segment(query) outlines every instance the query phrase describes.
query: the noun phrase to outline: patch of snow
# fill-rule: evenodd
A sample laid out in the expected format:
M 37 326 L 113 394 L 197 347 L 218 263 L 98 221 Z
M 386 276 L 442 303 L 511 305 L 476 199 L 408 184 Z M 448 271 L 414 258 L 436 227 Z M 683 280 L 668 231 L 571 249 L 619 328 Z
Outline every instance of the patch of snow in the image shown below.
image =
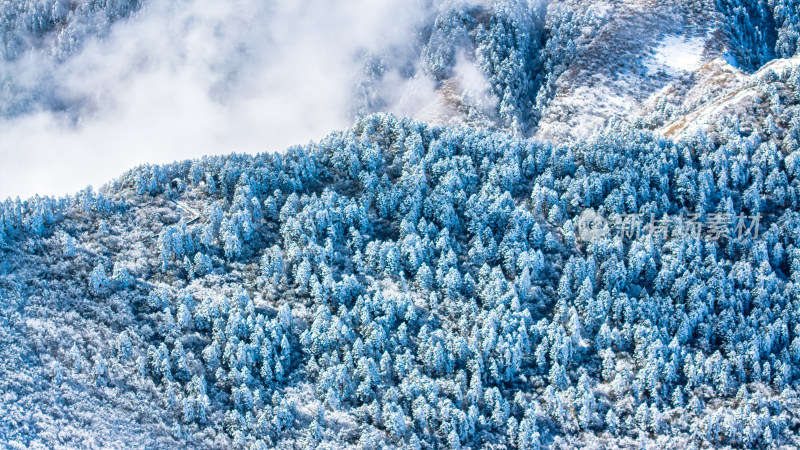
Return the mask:
M 631 109 L 632 105 L 630 101 L 624 97 L 617 95 L 609 95 L 606 101 L 611 104 L 622 109 Z
M 682 71 L 683 72 L 689 72 L 694 70 L 701 66 L 703 62 L 703 51 L 705 46 L 706 38 L 701 36 L 689 37 L 678 35 L 669 35 L 662 40 L 656 48 L 652 57 L 648 59 L 645 63 L 649 73 L 654 73 L 659 71 L 670 72 Z
M 795 56 L 795 57 L 783 59 L 775 59 L 769 62 L 759 69 L 754 75 L 754 77 L 758 77 L 762 76 L 769 71 L 776 73 L 780 76 L 784 76 L 786 70 L 790 70 L 800 64 L 800 57 Z
M 603 127 L 609 117 L 626 117 L 637 106 L 635 98 L 627 94 L 610 80 L 606 84 L 595 86 L 579 86 L 566 94 L 557 96 L 552 103 L 547 115 L 542 120 L 537 134 L 537 138 L 556 141 L 569 137 L 573 139 L 585 139 Z M 632 80 L 624 79 L 618 83 L 626 87 L 632 85 Z
M 747 88 L 729 94 L 723 98 L 710 101 L 698 110 L 693 112 L 682 118 L 657 130 L 666 136 L 677 137 L 692 135 L 696 130 L 705 128 L 710 124 L 711 120 L 726 110 L 732 109 L 746 98 L 755 97 L 758 93 L 757 89 Z
M 712 91 L 703 88 L 690 96 L 695 100 L 703 99 L 690 108 L 688 113 L 657 129 L 661 133 L 668 137 L 679 138 L 692 135 L 698 130 L 707 128 L 714 120 L 723 115 L 742 111 L 745 105 L 752 105 L 761 91 L 757 87 L 759 80 L 773 73 L 783 77 L 786 71 L 800 65 L 800 58 L 776 59 L 766 64 L 754 74 L 746 74 L 729 65 L 731 61 L 724 55 L 708 64 L 704 70 L 696 71 L 700 74 L 710 71 L 701 85 L 707 87 L 714 87 Z

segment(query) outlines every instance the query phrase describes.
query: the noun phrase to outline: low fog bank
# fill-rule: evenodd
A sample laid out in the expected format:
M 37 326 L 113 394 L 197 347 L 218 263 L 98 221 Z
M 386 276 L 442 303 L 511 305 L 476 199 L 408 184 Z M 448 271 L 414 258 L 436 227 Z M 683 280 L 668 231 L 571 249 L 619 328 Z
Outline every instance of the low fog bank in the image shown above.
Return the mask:
M 0 117 L 0 196 L 64 195 L 93 184 L 96 188 L 133 166 L 147 162 L 163 163 L 210 154 L 274 151 L 320 138 L 333 130 L 344 128 L 373 100 L 372 110 L 383 110 L 431 121 L 446 108 L 436 92 L 436 85 L 418 68 L 419 35 L 441 7 L 424 0 L 285 1 L 234 0 L 226 3 L 207 0 L 151 0 L 134 15 L 113 25 L 103 38 L 87 38 L 80 50 L 67 58 L 55 58 L 42 48 L 31 50 L 0 68 L 0 78 L 7 86 L 28 89 L 38 101 L 33 112 Z M 493 104 L 479 69 L 462 57 L 456 74 L 487 104 Z M 381 93 L 378 99 L 358 98 L 365 85 Z M 380 55 L 380 67 L 373 72 L 366 70 L 373 55 Z

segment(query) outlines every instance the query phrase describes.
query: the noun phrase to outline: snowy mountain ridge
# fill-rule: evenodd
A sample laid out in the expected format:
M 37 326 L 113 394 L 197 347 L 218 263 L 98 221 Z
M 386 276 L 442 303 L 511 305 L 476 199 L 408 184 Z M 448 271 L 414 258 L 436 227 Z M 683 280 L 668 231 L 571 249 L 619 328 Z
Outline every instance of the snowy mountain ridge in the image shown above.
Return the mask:
M 787 59 L 777 59 L 768 63 L 753 74 L 744 74 L 733 69 L 722 59 L 716 59 L 707 64 L 712 68 L 700 68 L 714 73 L 707 77 L 714 79 L 714 84 L 718 83 L 725 86 L 724 91 L 712 93 L 709 88 L 704 89 L 704 93 L 712 96 L 708 100 L 677 120 L 656 130 L 668 137 L 678 137 L 691 136 L 695 131 L 707 129 L 711 122 L 722 117 L 734 115 L 736 110 L 746 109 L 759 100 L 755 99 L 763 94 L 763 90 L 759 89 L 759 84 L 771 77 L 783 78 L 787 71 L 800 65 L 800 58 L 794 57 Z M 686 102 L 690 104 L 698 102 L 687 98 Z

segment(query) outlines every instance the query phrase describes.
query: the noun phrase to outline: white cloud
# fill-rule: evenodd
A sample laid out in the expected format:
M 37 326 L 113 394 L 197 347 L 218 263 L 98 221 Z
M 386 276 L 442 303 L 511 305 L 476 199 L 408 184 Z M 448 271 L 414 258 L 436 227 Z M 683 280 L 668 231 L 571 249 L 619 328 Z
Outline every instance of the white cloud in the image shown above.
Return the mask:
M 463 53 L 459 53 L 457 57 L 456 64 L 454 70 L 456 78 L 463 91 L 462 97 L 467 101 L 471 101 L 476 106 L 482 107 L 486 111 L 493 110 L 498 102 L 497 98 L 491 94 L 491 86 L 485 75 L 475 63 L 474 61 L 470 61 Z
M 264 2 L 259 0 L 152 0 L 133 20 L 116 24 L 104 40 L 89 40 L 82 51 L 57 67 L 43 65 L 47 59 L 32 54 L 12 66 L 18 81 L 32 83 L 52 75 L 52 88 L 60 91 L 60 97 L 78 100 L 82 106 L 79 123 L 71 123 L 58 114 L 48 111 L 0 121 L 0 198 L 38 194 L 63 195 L 92 184 L 97 187 L 132 167 L 145 162 L 164 163 L 211 153 L 276 151 L 320 137 L 351 124 L 352 90 L 363 68 L 355 55 L 388 47 L 406 49 L 412 42 L 414 31 L 431 13 L 422 0 L 356 0 L 345 2 L 318 0 Z M 432 83 L 417 79 L 407 81 L 396 76 L 396 85 L 386 86 L 391 110 L 414 115 L 435 103 Z

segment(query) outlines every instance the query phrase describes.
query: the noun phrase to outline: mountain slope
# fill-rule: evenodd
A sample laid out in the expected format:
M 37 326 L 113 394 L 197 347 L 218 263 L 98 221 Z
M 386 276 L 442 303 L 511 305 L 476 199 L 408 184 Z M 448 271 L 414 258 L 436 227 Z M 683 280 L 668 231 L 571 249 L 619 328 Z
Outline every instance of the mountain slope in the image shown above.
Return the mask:
M 438 2 L 428 5 L 411 45 L 357 53 L 363 72 L 353 88 L 351 113 L 360 117 L 352 127 L 282 153 L 230 154 L 134 168 L 96 191 L 90 188 L 71 196 L 0 202 L 0 443 L 11 448 L 575 448 L 798 447 L 800 422 L 800 81 L 795 32 L 800 6 L 790 1 L 569 1 Z M 0 5 L 5 60 L 19 62 L 18 45 L 45 56 L 60 34 L 92 22 L 101 38 L 115 20 L 135 20 L 139 2 L 79 2 L 60 12 L 47 2 Z M 5 82 L 6 116 L 47 108 L 86 118 L 80 102 L 52 106 L 46 96 L 15 103 L 28 86 Z M 409 100 L 390 89 L 398 84 L 423 93 L 404 107 L 421 106 L 430 124 L 377 111 Z
M 796 445 L 797 282 L 797 195 L 796 146 L 788 156 L 766 141 L 730 133 L 719 141 L 696 139 L 675 143 L 630 128 L 606 132 L 592 141 L 557 147 L 469 129 L 436 128 L 381 114 L 361 121 L 352 129 L 282 155 L 230 156 L 134 169 L 98 194 L 87 191 L 69 199 L 4 203 L 3 283 L 4 339 L 18 357 L 3 358 L 5 441 L 54 446 L 174 445 L 173 438 L 195 447 L 257 446 L 484 446 L 687 445 Z M 589 234 L 580 219 L 588 207 L 609 220 L 636 212 L 675 220 L 667 234 Z M 699 236 L 679 232 L 680 215 L 697 213 L 705 228 Z M 722 211 L 732 214 L 729 230 L 712 228 Z M 742 213 L 749 232 L 736 231 L 734 218 Z M 750 227 L 760 213 L 759 235 Z

